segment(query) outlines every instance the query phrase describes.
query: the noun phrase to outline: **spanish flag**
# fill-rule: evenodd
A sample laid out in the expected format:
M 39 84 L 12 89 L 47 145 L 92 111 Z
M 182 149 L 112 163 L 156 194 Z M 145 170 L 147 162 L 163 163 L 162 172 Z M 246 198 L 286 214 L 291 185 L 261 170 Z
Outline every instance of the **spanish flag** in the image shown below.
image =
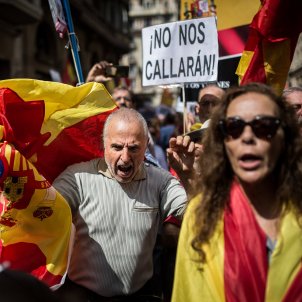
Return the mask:
M 15 79 L 0 81 L 0 239 L 0 263 L 8 261 L 12 269 L 21 270 L 32 274 L 54 289 L 63 283 L 68 267 L 70 251 L 72 247 L 72 221 L 70 208 L 62 196 L 52 187 L 51 183 L 55 177 L 71 164 L 103 155 L 101 136 L 105 119 L 116 107 L 110 95 L 101 84 L 91 83 L 76 87 L 58 83 L 27 79 Z
M 250 34 L 236 72 L 239 77 L 241 85 L 250 82 L 262 82 L 274 87 L 277 92 L 281 94 L 284 87 L 299 35 L 302 31 L 301 13 L 302 9 L 302 0 L 292 0 L 288 1 L 280 0 L 262 0 L 260 9 L 253 19 L 250 25 Z
M 225 209 L 224 214 L 208 244 L 203 247 L 206 254 L 206 263 L 201 265 L 198 254 L 191 246 L 191 242 L 195 234 L 195 226 L 199 219 L 194 214 L 196 207 L 201 199 L 200 195 L 191 201 L 183 221 L 178 246 L 172 302 L 197 302 L 201 301 L 222 302 L 283 302 L 302 301 L 302 230 L 293 211 L 288 211 L 282 216 L 279 235 L 272 252 L 268 253 L 268 239 L 256 220 L 255 215 L 246 197 L 238 183 L 234 182 L 230 194 L 230 205 Z
M 72 242 L 72 233 L 71 212 L 69 206 L 62 196 L 57 192 L 46 179 L 39 174 L 32 164 L 11 145 L 6 142 L 0 143 L 0 188 L 1 192 L 0 199 L 0 231 L 1 235 L 0 248 L 0 263 L 8 262 L 11 269 L 20 270 L 31 274 L 55 289 L 63 282 L 67 271 Z M 0 126 L 1 135 L 3 135 L 3 126 Z
M 60 83 L 43 81 L 31 79 L 0 80 L 0 111 L 5 117 L 12 130 L 13 136 L 11 141 L 19 152 L 32 162 L 36 169 L 50 182 L 68 166 L 74 163 L 89 160 L 95 157 L 103 156 L 102 140 L 101 136 L 104 123 L 107 117 L 116 107 L 110 95 L 102 84 L 96 83 L 89 83 L 76 87 Z

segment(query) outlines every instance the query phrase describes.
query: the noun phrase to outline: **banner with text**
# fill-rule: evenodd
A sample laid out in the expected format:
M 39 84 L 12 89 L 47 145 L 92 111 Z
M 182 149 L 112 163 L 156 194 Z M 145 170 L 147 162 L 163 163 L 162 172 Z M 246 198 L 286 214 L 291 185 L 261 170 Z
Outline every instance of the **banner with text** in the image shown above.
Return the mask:
M 212 82 L 217 80 L 218 54 L 218 41 L 215 17 L 203 18 L 176 22 L 147 27 L 142 30 L 143 52 L 143 86 L 157 85 L 178 84 L 192 82 Z

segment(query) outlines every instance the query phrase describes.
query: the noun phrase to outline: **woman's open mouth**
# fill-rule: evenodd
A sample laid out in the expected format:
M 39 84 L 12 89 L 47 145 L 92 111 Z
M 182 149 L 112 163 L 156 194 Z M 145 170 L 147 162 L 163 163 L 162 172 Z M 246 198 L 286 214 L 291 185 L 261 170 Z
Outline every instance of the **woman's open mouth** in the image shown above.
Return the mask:
M 239 163 L 240 167 L 246 170 L 253 170 L 259 167 L 260 164 L 262 160 L 263 159 L 259 156 L 251 154 L 245 154 L 239 158 Z

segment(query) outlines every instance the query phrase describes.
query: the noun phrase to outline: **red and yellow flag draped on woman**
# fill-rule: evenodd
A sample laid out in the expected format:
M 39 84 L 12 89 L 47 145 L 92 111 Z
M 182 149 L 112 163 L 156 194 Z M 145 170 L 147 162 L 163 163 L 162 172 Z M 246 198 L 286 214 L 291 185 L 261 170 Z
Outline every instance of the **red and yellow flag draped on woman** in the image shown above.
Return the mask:
M 191 302 L 207 301 L 216 302 L 278 302 L 302 301 L 302 285 L 301 281 L 302 275 L 302 231 L 293 213 L 289 212 L 285 213 L 282 219 L 280 233 L 274 250 L 269 260 L 267 249 L 267 238 L 258 224 L 251 208 L 238 183 L 234 183 L 230 197 L 230 207 L 225 211 L 223 219 L 219 223 L 215 233 L 211 239 L 209 245 L 204 248 L 208 261 L 201 267 L 198 256 L 191 246 L 191 242 L 194 235 L 194 209 L 200 200 L 200 196 L 196 197 L 190 204 L 183 223 L 179 242 L 172 302 L 186 301 Z

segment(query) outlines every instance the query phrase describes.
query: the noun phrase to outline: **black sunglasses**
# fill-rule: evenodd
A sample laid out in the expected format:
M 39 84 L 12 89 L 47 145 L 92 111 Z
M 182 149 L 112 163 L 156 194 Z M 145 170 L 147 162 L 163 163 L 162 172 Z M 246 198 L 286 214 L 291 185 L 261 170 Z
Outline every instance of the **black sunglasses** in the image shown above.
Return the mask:
M 245 127 L 248 125 L 251 127 L 253 132 L 258 138 L 267 140 L 273 138 L 277 131 L 277 130 L 281 124 L 281 120 L 275 117 L 269 116 L 257 116 L 251 121 L 247 122 L 239 117 L 235 116 L 236 117 L 230 117 L 225 120 L 220 120 L 219 125 L 221 129 L 224 136 L 226 137 L 228 136 L 234 139 L 239 138 L 243 132 Z

